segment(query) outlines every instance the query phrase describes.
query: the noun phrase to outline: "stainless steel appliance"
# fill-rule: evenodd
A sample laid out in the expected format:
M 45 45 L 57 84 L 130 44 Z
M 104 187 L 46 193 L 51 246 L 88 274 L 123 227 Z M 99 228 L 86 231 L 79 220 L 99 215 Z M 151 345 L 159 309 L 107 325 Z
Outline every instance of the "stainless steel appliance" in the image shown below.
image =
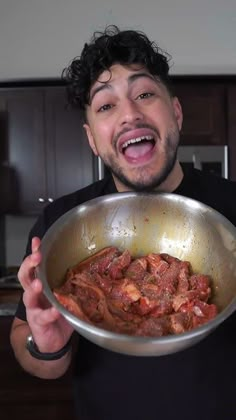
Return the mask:
M 214 173 L 228 179 L 228 146 L 224 145 L 222 146 L 180 146 L 178 150 L 178 158 L 181 163 L 185 166 L 191 166 L 198 169 Z

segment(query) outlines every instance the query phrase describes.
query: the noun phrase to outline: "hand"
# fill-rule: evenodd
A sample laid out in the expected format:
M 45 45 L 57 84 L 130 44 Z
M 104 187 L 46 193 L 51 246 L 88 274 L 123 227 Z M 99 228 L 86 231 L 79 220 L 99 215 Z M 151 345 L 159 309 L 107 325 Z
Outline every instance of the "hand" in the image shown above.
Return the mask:
M 24 290 L 23 299 L 26 309 L 27 321 L 35 341 L 38 347 L 41 352 L 54 352 L 60 350 L 68 341 L 74 329 L 59 312 L 50 303 L 46 298 L 43 292 L 43 287 L 40 279 L 35 278 L 35 269 L 41 261 L 42 257 L 40 250 L 40 239 L 35 236 L 32 240 L 32 254 L 26 257 L 21 266 L 18 273 L 19 280 Z

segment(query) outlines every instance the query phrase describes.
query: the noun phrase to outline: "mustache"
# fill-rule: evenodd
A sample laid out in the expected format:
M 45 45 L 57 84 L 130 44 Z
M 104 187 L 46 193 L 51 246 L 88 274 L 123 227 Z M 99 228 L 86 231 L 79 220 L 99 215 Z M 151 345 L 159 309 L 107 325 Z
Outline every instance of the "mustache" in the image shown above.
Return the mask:
M 145 123 L 136 123 L 135 125 L 131 127 L 127 127 L 122 130 L 116 134 L 114 138 L 113 137 L 112 145 L 115 147 L 120 137 L 121 136 L 128 132 L 136 129 L 145 128 L 151 129 L 160 139 L 160 133 L 158 129 L 149 124 Z

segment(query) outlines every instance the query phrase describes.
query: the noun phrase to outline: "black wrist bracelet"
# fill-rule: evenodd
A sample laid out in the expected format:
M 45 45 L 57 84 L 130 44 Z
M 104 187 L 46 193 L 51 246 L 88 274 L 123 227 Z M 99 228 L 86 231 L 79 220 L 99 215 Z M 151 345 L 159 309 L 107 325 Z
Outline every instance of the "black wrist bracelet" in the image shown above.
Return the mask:
M 56 360 L 60 359 L 63 356 L 68 352 L 71 346 L 72 336 L 71 337 L 67 343 L 63 348 L 56 352 L 50 353 L 48 352 L 44 353 L 40 352 L 36 344 L 33 339 L 32 335 L 31 334 L 27 337 L 26 346 L 26 347 L 30 354 L 35 358 L 41 360 L 49 361 Z

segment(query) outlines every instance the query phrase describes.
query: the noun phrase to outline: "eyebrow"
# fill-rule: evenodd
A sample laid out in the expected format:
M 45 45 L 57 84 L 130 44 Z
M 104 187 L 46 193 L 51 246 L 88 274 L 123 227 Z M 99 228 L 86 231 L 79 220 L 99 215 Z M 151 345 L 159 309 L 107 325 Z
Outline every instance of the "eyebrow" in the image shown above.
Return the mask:
M 128 78 L 128 86 L 129 86 L 137 80 L 141 78 L 147 78 L 155 82 L 160 82 L 159 79 L 156 78 L 150 74 L 145 72 L 140 72 L 142 73 L 137 73 L 131 74 Z M 107 82 L 100 82 L 101 84 L 96 87 L 92 92 L 90 99 L 90 105 L 94 97 L 98 92 L 108 89 L 112 89 L 112 85 Z

